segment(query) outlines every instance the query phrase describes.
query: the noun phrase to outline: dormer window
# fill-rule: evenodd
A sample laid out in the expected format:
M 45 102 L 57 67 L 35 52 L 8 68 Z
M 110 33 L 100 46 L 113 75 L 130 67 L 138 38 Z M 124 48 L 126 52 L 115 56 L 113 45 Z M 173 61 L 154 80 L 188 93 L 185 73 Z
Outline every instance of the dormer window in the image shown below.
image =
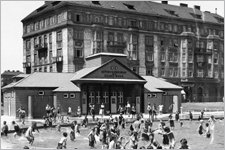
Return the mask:
M 54 6 L 58 5 L 61 1 L 54 1 L 53 3 L 52 1 L 52 6 Z
M 201 15 L 202 17 L 202 15 L 190 13 L 190 16 L 191 14 L 194 18 L 198 19 L 202 19 Z
M 127 4 L 123 3 L 128 9 L 135 10 L 134 6 L 132 5 Z
M 37 12 L 39 12 L 45 9 L 47 6 L 44 6 L 39 8 L 38 7 Z
M 90 1 L 94 4 L 97 5 L 101 5 L 99 1 Z
M 224 18 L 215 17 L 215 20 L 216 18 L 219 23 L 224 23 Z
M 166 9 L 164 9 L 168 14 L 178 17 L 178 14 L 175 14 L 175 11 Z

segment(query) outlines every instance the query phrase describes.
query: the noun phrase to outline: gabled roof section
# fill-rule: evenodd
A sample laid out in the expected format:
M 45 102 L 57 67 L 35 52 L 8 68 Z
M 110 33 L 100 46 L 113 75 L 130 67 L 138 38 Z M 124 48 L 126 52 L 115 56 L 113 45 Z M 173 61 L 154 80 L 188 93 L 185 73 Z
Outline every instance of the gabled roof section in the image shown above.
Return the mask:
M 39 87 L 44 88 L 42 87 L 50 88 L 54 88 L 67 89 L 71 91 L 80 91 L 80 89 L 74 84 L 69 80 L 74 76 L 74 73 L 54 73 L 38 72 L 34 72 L 34 73 L 15 83 L 5 86 L 4 89 L 8 88 L 17 87 Z
M 95 81 L 99 80 L 106 81 L 111 81 L 116 80 L 120 82 L 124 80 L 129 81 L 129 80 L 132 81 L 137 82 L 135 81 L 145 82 L 145 79 L 140 76 L 131 70 L 126 66 L 116 59 L 115 58 L 98 67 L 86 68 L 83 69 L 77 72 L 73 78 L 72 77 L 71 81 L 84 80 L 90 80 L 88 79 Z
M 127 12 L 134 12 L 141 13 L 146 15 L 168 17 L 172 17 L 186 19 L 195 21 L 197 15 L 198 21 L 201 21 L 215 23 L 224 23 L 222 22 L 218 22 L 218 19 L 214 18 L 217 17 L 221 18 L 222 17 L 217 14 L 213 13 L 206 13 L 200 10 L 194 8 L 177 6 L 175 5 L 165 4 L 149 1 L 55 1 L 47 3 L 46 3 L 23 19 L 22 21 L 32 18 L 38 15 L 52 10 L 52 11 L 65 5 L 82 6 L 86 6 L 90 8 L 99 8 L 122 11 Z M 38 12 L 37 10 L 42 10 Z M 201 18 L 198 17 L 201 16 Z
M 182 87 L 178 86 L 160 79 L 152 76 L 142 76 L 147 82 L 144 86 L 146 89 L 150 91 L 154 91 L 156 89 L 160 90 L 169 89 L 167 90 L 171 89 L 175 89 L 179 90 L 183 89 Z

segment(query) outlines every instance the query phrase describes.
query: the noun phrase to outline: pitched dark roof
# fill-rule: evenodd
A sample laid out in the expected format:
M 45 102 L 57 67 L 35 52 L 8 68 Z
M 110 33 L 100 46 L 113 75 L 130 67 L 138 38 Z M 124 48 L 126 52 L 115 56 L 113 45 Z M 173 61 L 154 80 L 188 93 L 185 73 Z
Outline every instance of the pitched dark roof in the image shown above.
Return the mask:
M 99 4 L 95 4 L 90 1 L 54 1 L 52 2 L 46 3 L 42 6 L 35 10 L 21 21 L 24 21 L 34 17 L 38 15 L 58 8 L 63 6 L 64 5 L 77 5 L 77 6 L 81 5 L 91 7 L 110 9 L 123 11 L 130 12 L 136 12 L 151 15 L 162 16 L 166 17 L 181 18 L 191 20 L 201 20 L 205 22 L 218 23 L 224 24 L 217 19 L 215 18 L 223 18 L 223 17 L 217 14 L 200 11 L 200 10 L 188 7 L 182 7 L 168 4 L 164 4 L 155 2 L 147 1 L 99 1 L 98 0 Z M 201 19 L 199 19 L 192 15 L 193 14 L 201 15 Z
M 21 74 L 24 74 L 22 72 L 18 71 L 13 71 L 7 70 L 9 71 L 5 71 L 0 75 L 2 76 L 6 75 L 7 76 L 8 75 L 13 76 Z
M 19 81 L 8 85 L 2 88 L 3 89 L 5 89 L 15 87 L 47 87 L 58 88 L 54 90 L 58 91 L 63 90 L 63 91 L 67 90 L 72 91 L 80 91 L 80 90 L 76 85 L 71 82 L 70 83 L 70 79 L 76 74 L 72 73 L 55 73 L 37 72 L 33 72 L 35 73 L 31 74 L 28 76 Z

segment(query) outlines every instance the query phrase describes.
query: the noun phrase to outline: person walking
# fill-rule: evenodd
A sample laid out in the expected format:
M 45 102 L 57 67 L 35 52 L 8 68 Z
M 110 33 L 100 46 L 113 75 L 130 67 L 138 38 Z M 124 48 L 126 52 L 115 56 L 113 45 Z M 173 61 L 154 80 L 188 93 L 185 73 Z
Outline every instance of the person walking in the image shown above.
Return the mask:
M 104 113 L 105 105 L 102 103 L 100 107 L 99 116 L 100 114 L 102 119 L 103 119 Z
M 151 122 L 152 120 L 152 108 L 150 103 L 148 103 L 147 110 L 149 114 L 149 118 Z
M 19 114 L 19 122 L 21 122 L 21 113 L 22 107 L 21 105 L 17 111 Z
M 130 101 L 127 101 L 127 105 L 126 106 L 128 117 L 130 117 L 130 114 L 131 106 L 129 102 Z
M 163 107 L 162 102 L 159 106 L 159 113 L 161 116 L 163 109 Z

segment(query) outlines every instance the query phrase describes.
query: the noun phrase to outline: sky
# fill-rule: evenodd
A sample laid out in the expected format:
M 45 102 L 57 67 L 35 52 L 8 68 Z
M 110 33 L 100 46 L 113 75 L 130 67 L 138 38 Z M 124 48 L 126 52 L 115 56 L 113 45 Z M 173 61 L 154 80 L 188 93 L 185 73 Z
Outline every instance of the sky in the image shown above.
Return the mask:
M 44 4 L 44 1 L 1 1 L 1 44 L 1 73 L 2 73 L 6 70 L 16 70 L 23 71 L 23 42 L 22 37 L 23 31 L 22 24 L 21 20 L 24 18 L 33 11 L 39 7 Z M 217 8 L 217 14 L 218 14 L 224 17 L 224 1 L 168 1 L 168 4 L 177 5 L 179 6 L 180 3 L 185 3 L 189 5 L 187 6 L 193 8 L 195 4 L 196 5 L 201 6 L 201 10 L 204 11 L 209 11 L 213 13 L 215 13 L 215 8 Z

